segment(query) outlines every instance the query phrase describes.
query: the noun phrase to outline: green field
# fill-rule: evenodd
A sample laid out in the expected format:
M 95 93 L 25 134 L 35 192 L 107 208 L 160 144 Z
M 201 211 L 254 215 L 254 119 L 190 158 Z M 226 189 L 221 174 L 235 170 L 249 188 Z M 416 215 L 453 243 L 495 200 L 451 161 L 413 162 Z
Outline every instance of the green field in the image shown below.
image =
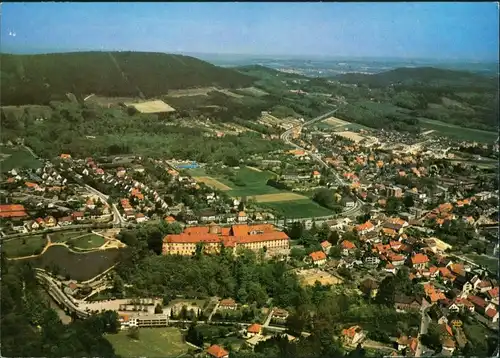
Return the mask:
M 9 171 L 13 169 L 21 169 L 25 168 L 30 169 L 35 169 L 41 167 L 42 163 L 38 160 L 32 156 L 30 152 L 23 148 L 9 148 L 4 146 L 0 146 L 0 168 L 1 172 L 5 172 Z
M 34 236 L 24 237 L 7 240 L 2 242 L 2 251 L 9 257 L 20 257 L 34 255 L 36 250 L 40 251 L 46 246 L 47 240 L 41 235 L 36 235 Z
M 491 143 L 495 141 L 499 133 L 491 131 L 492 132 L 475 129 L 460 127 L 455 125 L 442 122 L 434 120 L 423 118 L 419 118 L 423 130 L 434 130 L 441 135 L 460 140 L 476 141 L 478 142 Z
M 70 240 L 71 245 L 75 247 L 75 248 L 86 249 L 84 250 L 90 249 L 94 249 L 98 248 L 103 245 L 106 241 L 106 239 L 101 236 L 94 234 L 87 234 L 89 235 L 82 236 L 72 240 Z
M 491 257 L 475 254 L 477 253 L 472 253 L 464 255 L 466 257 L 477 264 L 483 266 L 487 269 L 495 273 L 499 272 L 498 271 L 498 268 L 499 260 Z
M 72 231 L 67 231 L 57 232 L 49 234 L 49 236 L 51 240 L 51 242 L 56 243 L 66 242 L 72 238 L 86 234 L 86 231 L 78 230 L 70 230 Z
M 311 200 L 307 199 L 302 200 L 282 202 L 277 202 L 263 203 L 259 205 L 275 210 L 282 215 L 288 218 L 294 218 L 315 217 L 328 216 L 333 214 L 333 212 L 317 204 Z
M 171 327 L 165 328 L 139 328 L 139 340 L 134 340 L 128 337 L 126 331 L 121 331 L 116 334 L 108 334 L 105 337 L 113 346 L 117 355 L 124 357 L 176 357 L 188 351 L 188 345 L 183 342 L 181 333 L 178 329 Z
M 220 176 L 209 174 L 202 168 L 188 170 L 188 173 L 192 176 L 209 176 L 230 187 L 233 189 L 226 192 L 229 196 L 237 197 L 259 195 L 266 194 L 279 193 L 281 191 L 273 187 L 266 185 L 268 179 L 275 177 L 273 173 L 266 171 L 259 172 L 246 167 L 241 167 L 232 171 L 235 173 L 234 180 L 242 184 L 241 186 L 238 185 L 230 179 Z

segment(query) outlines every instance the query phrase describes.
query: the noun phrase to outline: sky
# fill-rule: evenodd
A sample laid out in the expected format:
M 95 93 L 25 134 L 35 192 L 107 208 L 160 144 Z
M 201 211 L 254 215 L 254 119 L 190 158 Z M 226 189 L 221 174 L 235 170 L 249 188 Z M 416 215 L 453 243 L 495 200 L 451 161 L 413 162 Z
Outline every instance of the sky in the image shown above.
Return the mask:
M 314 2 L 292 3 L 230 3 L 178 3 L 1 3 L 0 47 L 3 52 L 45 52 L 91 50 L 121 50 L 181 53 L 233 54 L 278 56 L 329 57 L 378 57 L 480 61 L 498 61 L 499 43 L 499 18 L 498 3 L 490 2 L 419 3 L 415 2 L 385 3 L 326 3 Z

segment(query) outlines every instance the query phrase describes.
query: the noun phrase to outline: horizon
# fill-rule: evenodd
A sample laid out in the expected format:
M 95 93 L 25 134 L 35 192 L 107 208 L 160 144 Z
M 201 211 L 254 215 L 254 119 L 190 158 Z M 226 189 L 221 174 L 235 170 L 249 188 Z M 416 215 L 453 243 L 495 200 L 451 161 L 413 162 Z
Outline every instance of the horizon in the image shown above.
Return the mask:
M 26 54 L 95 51 L 122 51 L 197 54 L 204 56 L 321 59 L 389 59 L 411 61 L 419 60 L 488 63 L 498 62 L 498 9 L 496 3 L 295 3 L 291 4 L 269 3 L 42 3 L 5 3 L 2 8 L 3 16 L 0 33 L 2 52 Z

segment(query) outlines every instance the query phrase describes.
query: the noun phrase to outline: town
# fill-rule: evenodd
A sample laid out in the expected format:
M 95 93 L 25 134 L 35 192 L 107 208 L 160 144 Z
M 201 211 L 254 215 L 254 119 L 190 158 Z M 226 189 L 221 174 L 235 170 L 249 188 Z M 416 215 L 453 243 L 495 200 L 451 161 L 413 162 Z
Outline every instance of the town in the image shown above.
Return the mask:
M 408 138 L 396 132 L 357 127 L 327 114 L 308 122 L 298 120 L 276 126 L 284 131 L 279 138 L 295 148 L 239 159 L 233 167 L 220 163 L 215 165 L 172 159 L 161 160 L 134 156 L 123 157 L 75 158 L 66 153 L 45 161 L 36 169 L 17 168 L 4 173 L 2 187 L 3 203 L 0 207 L 2 222 L 2 250 L 9 260 L 27 260 L 37 267 L 37 275 L 55 301 L 71 316 L 86 318 L 94 312 L 110 310 L 118 313 L 122 329 L 135 336 L 139 328 L 185 326 L 195 319 L 206 327 L 228 323 L 235 328 L 236 346 L 220 339 L 221 344 L 208 346 L 196 337 L 187 341 L 192 351 L 205 350 L 210 357 L 225 357 L 235 346 L 250 350 L 277 334 L 285 334 L 290 343 L 311 333 L 292 331 L 289 326 L 290 307 L 276 307 L 271 300 L 250 308 L 241 297 L 208 297 L 195 304 L 181 295 L 173 299 L 146 297 L 127 299 L 105 295 L 114 285 L 113 270 L 119 259 L 118 251 L 128 249 L 122 232 L 161 226 L 169 228 L 159 244 L 161 255 L 219 255 L 228 250 L 238 257 L 247 249 L 262 259 L 284 261 L 305 287 L 340 289 L 367 301 L 389 299 L 395 312 L 418 312 L 417 325 L 379 336 L 374 329 L 359 324 L 342 328 L 336 334 L 347 348 L 363 347 L 388 354 L 418 356 L 439 353 L 447 356 L 467 348 L 470 331 L 464 330 L 464 320 L 470 320 L 484 329 L 496 330 L 499 316 L 497 269 L 498 192 L 492 156 L 498 155 L 498 143 L 492 146 L 427 136 Z M 412 286 L 390 298 L 384 297 L 391 286 L 407 282 Z M 470 158 L 471 147 L 490 156 Z M 76 263 L 73 256 L 87 254 L 89 259 Z M 22 144 L 8 143 L 6 148 L 22 148 Z

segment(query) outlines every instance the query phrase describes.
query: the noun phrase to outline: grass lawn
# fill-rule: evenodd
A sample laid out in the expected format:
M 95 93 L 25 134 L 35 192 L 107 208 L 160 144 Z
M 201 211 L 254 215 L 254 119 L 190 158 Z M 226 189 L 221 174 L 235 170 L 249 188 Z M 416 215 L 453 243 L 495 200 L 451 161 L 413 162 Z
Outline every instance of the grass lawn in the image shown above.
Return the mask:
M 470 253 L 470 254 L 463 255 L 480 266 L 481 265 L 493 272 L 496 273 L 498 272 L 498 265 L 499 261 L 498 258 L 496 259 L 474 253 Z
M 268 179 L 273 178 L 275 175 L 267 171 L 256 171 L 246 167 L 241 167 L 239 170 L 235 170 L 235 179 L 245 184 L 244 186 L 238 186 L 231 181 L 226 180 L 224 183 L 234 189 L 227 192 L 230 196 L 236 197 L 257 195 L 279 193 L 279 190 L 270 186 L 266 185 Z
M 65 231 L 48 234 L 51 240 L 51 242 L 56 243 L 66 242 L 67 241 L 72 238 L 86 234 L 86 231 L 82 230 L 78 231 L 77 230 L 73 230 L 69 231 Z
M 333 215 L 333 212 L 317 204 L 309 199 L 305 199 L 301 200 L 282 202 L 272 202 L 259 204 L 259 205 L 273 209 L 280 213 L 282 215 L 288 218 L 297 218 L 310 217 L 317 216 L 317 217 Z
M 42 163 L 38 160 L 32 156 L 30 152 L 23 148 L 9 148 L 4 146 L 0 146 L 0 152 L 3 156 L 0 156 L 0 167 L 2 172 L 6 172 L 14 169 L 31 168 L 35 169 L 41 167 Z
M 83 236 L 70 241 L 70 242 L 75 248 L 86 249 L 93 249 L 98 248 L 103 245 L 106 241 L 106 239 L 101 236 L 94 234 L 89 234 L 84 236 Z
M 9 257 L 20 257 L 33 255 L 37 249 L 41 252 L 41 251 L 45 246 L 47 242 L 42 235 L 37 235 L 31 236 L 17 238 L 5 241 L 2 242 L 2 249 L 5 254 Z
M 477 129 L 466 128 L 443 122 L 424 118 L 419 118 L 422 128 L 426 130 L 434 130 L 441 135 L 446 136 L 460 140 L 476 141 L 486 143 L 493 143 L 496 139 L 498 137 L 498 133 L 493 131 L 485 131 Z
M 105 337 L 113 346 L 117 355 L 124 357 L 176 357 L 188 351 L 188 346 L 183 342 L 181 333 L 178 329 L 171 327 L 163 328 L 139 328 L 139 340 L 134 340 L 128 337 L 126 331 L 122 331 L 116 334 L 107 334 Z
M 205 170 L 200 168 L 196 169 L 191 169 L 187 171 L 191 176 L 209 176 L 230 187 L 232 190 L 225 191 L 229 195 L 235 197 L 249 196 L 267 194 L 278 193 L 283 192 L 266 184 L 268 179 L 272 178 L 276 175 L 268 171 L 262 171 L 260 172 L 243 166 L 238 169 L 234 169 L 235 176 L 235 180 L 244 184 L 244 186 L 238 186 L 232 181 L 222 176 L 208 174 Z

